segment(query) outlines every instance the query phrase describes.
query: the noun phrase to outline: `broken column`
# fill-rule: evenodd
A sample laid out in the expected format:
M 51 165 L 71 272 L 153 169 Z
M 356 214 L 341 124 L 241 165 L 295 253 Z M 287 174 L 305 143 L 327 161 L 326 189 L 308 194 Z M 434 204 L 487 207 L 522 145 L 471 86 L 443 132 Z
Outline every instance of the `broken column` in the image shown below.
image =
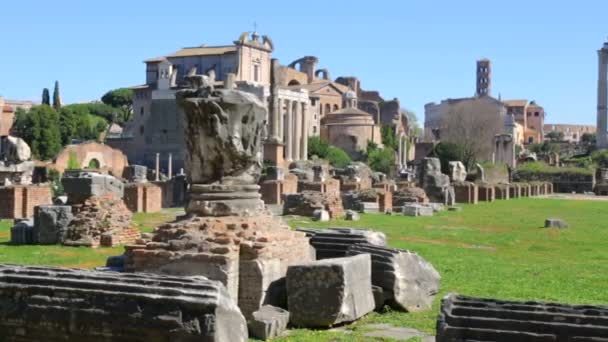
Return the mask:
M 349 247 L 347 255 L 371 254 L 372 264 L 372 284 L 381 287 L 389 305 L 394 308 L 411 312 L 421 311 L 430 309 L 435 296 L 439 290 L 440 275 L 431 264 L 415 253 L 410 251 L 389 248 L 368 244 L 356 244 Z
M 180 90 L 176 97 L 185 114 L 186 174 L 190 187 L 185 219 L 157 227 L 150 239 L 140 239 L 137 244 L 125 247 L 125 270 L 133 272 L 151 272 L 175 275 L 201 275 L 223 283 L 244 314 L 248 318 L 264 304 L 272 304 L 272 293 L 268 292 L 272 285 L 283 278 L 290 264 L 311 259 L 312 255 L 308 241 L 304 233 L 291 230 L 285 223 L 275 218 L 266 210 L 257 185 L 262 170 L 261 149 L 265 130 L 266 108 L 255 95 L 232 89 L 214 90 L 211 76 L 197 75 L 187 77 L 188 88 Z
M 0 318 L 0 337 L 9 341 L 48 341 L 71 340 L 100 342 L 112 340 L 121 341 L 247 341 L 248 336 L 246 322 L 235 303 L 220 283 L 201 277 L 171 277 L 147 274 L 128 274 L 112 272 L 101 272 L 49 267 L 28 267 L 8 265 L 0 265 L 0 304 Z
M 442 300 L 441 311 L 437 323 L 437 342 L 492 341 L 601 341 L 605 341 L 608 337 L 608 323 L 606 319 L 608 315 L 608 310 L 605 306 L 573 305 L 527 301 L 521 302 L 466 297 L 454 294 L 450 294 Z

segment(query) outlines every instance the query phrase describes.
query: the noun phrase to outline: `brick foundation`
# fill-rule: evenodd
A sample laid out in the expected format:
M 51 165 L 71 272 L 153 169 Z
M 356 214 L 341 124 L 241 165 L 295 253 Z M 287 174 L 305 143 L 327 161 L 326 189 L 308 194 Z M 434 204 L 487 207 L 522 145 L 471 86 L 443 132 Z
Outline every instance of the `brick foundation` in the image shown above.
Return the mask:
M 283 195 L 298 192 L 298 181 L 297 176 L 291 174 L 287 174 L 283 180 L 268 180 L 261 183 L 260 191 L 262 196 L 262 200 L 267 204 L 279 204 L 279 205 L 283 203 Z
M 33 217 L 35 207 L 39 205 L 52 204 L 52 198 L 50 186 L 46 184 L 42 185 L 19 185 L 0 187 L 0 218 L 8 219 L 25 218 Z
M 478 204 L 478 188 L 476 184 L 468 182 L 465 182 L 454 184 L 455 196 L 455 202 L 457 203 Z
M 481 202 L 493 202 L 495 199 L 495 193 L 494 186 L 487 184 L 479 184 L 478 187 L 478 200 Z
M 150 213 L 159 212 L 162 207 L 162 192 L 160 187 L 150 183 L 131 183 L 125 185 L 124 192 L 124 201 L 128 209 L 135 213 Z
M 298 192 L 305 191 L 315 191 L 323 193 L 340 195 L 341 187 L 339 180 L 335 179 L 328 179 L 322 182 L 318 182 L 302 181 L 298 182 Z M 344 191 L 348 191 L 343 189 L 342 189 Z

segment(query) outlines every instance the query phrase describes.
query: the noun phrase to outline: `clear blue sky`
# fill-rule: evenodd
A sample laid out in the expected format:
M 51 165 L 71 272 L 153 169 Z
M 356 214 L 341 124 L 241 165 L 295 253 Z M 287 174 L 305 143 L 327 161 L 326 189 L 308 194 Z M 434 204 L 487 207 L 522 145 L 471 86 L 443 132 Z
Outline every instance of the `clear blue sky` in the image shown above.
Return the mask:
M 59 80 L 64 103 L 96 100 L 108 89 L 139 84 L 144 82 L 144 59 L 170 53 L 184 46 L 229 44 L 244 31 L 252 30 L 254 21 L 258 23 L 258 31 L 271 37 L 275 44 L 274 56 L 286 64 L 304 55 L 317 55 L 320 59 L 320 67 L 329 69 L 332 77 L 354 75 L 359 77 L 364 88 L 380 90 L 385 98 L 400 97 L 403 106 L 416 112 L 422 122 L 425 103 L 451 97 L 472 96 L 475 90 L 475 60 L 484 57 L 493 61 L 493 96 L 534 99 L 546 108 L 548 122 L 595 124 L 597 68 L 597 50 L 608 37 L 608 1 L 456 1 L 452 0 L 434 1 L 327 1 L 154 1 L 86 1 L 74 0 L 38 1 L 3 1 L 0 7 L 0 94 L 7 98 L 39 100 L 42 87 L 52 88 L 54 80 Z

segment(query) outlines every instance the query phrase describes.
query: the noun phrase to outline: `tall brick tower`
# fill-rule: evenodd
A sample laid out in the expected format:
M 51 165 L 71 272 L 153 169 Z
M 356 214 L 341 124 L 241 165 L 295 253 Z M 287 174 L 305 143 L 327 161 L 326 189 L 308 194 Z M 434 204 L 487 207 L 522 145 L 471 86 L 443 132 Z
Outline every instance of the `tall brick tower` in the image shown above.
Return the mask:
M 487 59 L 482 59 L 477 61 L 476 80 L 476 96 L 491 96 L 491 61 Z

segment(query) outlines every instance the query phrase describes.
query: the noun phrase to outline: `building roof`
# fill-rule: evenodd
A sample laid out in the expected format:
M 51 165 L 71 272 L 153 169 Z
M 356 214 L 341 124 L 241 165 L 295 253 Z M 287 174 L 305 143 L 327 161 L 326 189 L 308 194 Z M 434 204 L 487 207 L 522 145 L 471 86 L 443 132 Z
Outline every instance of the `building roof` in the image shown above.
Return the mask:
M 367 112 L 364 111 L 354 107 L 346 107 L 329 113 L 326 115 L 342 115 L 346 114 L 353 115 L 363 115 L 372 117 L 372 115 Z
M 516 107 L 514 106 L 518 106 L 525 107 L 527 104 L 528 106 L 528 100 L 522 99 L 518 99 L 514 100 L 503 100 L 502 102 L 507 106 Z
M 332 86 L 338 90 L 342 94 L 348 91 L 350 89 L 349 88 L 341 84 L 328 80 L 317 80 L 313 82 L 308 84 L 290 86 L 287 88 L 302 88 L 307 90 L 311 93 L 319 90 L 327 86 Z
M 6 105 L 5 104 L 2 108 L 2 113 L 12 113 L 14 112 L 14 108 L 10 106 Z
M 166 58 L 164 57 L 153 57 L 155 58 L 151 58 L 144 61 L 146 63 L 154 63 L 159 62 L 166 61 Z
M 237 46 L 232 45 L 230 46 L 212 46 L 208 47 L 204 46 L 200 47 L 191 47 L 183 48 L 174 53 L 165 57 L 169 58 L 197 56 L 220 55 L 228 53 L 237 52 Z
M 146 84 L 142 84 L 144 85 L 138 85 L 129 87 L 129 89 L 135 90 L 146 89 L 150 88 L 150 85 Z

